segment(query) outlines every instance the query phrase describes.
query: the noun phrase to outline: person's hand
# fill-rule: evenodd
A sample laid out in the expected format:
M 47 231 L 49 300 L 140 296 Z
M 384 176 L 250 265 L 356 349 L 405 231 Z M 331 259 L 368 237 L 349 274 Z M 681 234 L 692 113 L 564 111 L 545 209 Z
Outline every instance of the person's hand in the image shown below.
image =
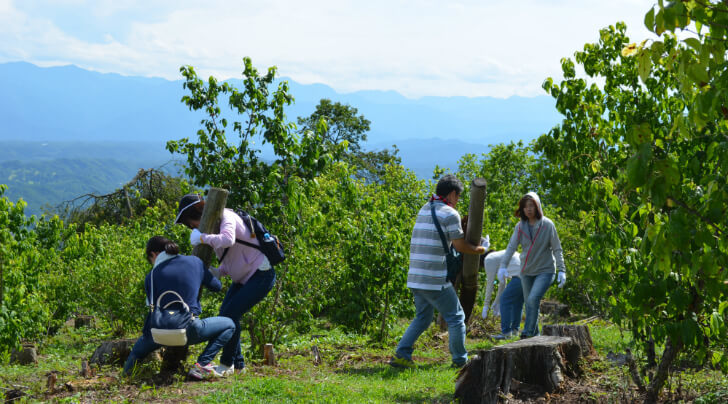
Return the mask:
M 489 247 L 490 246 L 489 235 L 484 236 L 486 237 L 481 237 L 481 240 L 480 245 L 484 247 L 487 250 Z
M 497 273 L 497 276 L 499 283 L 503 284 L 505 283 L 505 279 L 508 273 L 506 267 L 500 267 Z
M 478 255 L 480 255 L 485 254 L 486 250 L 486 248 L 482 246 L 477 246 L 475 250 Z
M 220 272 L 219 268 L 209 266 L 208 269 L 209 272 L 216 278 L 220 279 Z
M 190 242 L 192 246 L 197 246 L 197 245 L 202 243 L 202 242 L 201 238 L 202 234 L 198 229 L 193 229 L 191 233 L 190 234 Z
M 565 271 L 559 271 L 557 277 L 558 287 L 561 288 L 563 287 L 566 281 L 566 275 Z

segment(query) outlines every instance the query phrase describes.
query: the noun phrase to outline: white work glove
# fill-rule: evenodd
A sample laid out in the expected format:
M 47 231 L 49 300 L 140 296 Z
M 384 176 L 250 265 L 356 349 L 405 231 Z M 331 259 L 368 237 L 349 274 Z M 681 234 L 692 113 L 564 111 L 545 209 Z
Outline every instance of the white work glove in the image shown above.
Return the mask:
M 557 277 L 558 287 L 561 288 L 563 287 L 566 281 L 566 275 L 565 271 L 559 271 L 557 275 Z
M 202 243 L 202 242 L 201 238 L 202 234 L 198 229 L 193 229 L 191 233 L 190 234 L 190 242 L 192 246 L 197 246 L 197 245 Z
M 505 284 L 505 278 L 507 277 L 508 273 L 508 272 L 506 267 L 500 267 L 497 273 L 497 278 L 500 284 L 503 285 Z
M 219 268 L 209 266 L 208 269 L 209 272 L 216 278 L 220 279 L 220 272 Z
M 484 236 L 486 237 L 481 237 L 481 240 L 480 245 L 484 247 L 487 251 L 490 245 L 489 236 L 489 235 Z

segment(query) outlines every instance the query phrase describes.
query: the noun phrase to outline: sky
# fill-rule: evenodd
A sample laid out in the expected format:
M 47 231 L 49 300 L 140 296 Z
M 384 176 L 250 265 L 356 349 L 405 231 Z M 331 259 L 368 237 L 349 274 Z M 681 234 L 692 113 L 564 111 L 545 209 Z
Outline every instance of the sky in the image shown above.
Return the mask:
M 213 75 L 219 79 L 241 78 L 243 56 L 251 57 L 254 65 L 261 70 L 277 65 L 279 75 L 303 84 L 323 83 L 342 93 L 364 90 L 392 90 L 411 98 L 427 96 L 505 97 L 545 95 L 540 85 L 546 77 L 561 78 L 560 60 L 583 48 L 584 43 L 596 42 L 601 28 L 623 20 L 634 43 L 653 36 L 643 25 L 644 16 L 656 0 L 522 0 L 518 1 L 466 0 L 429 1 L 377 0 L 267 0 L 207 1 L 103 0 L 0 0 L 0 62 L 24 61 L 44 66 L 73 64 L 89 70 L 180 80 L 179 66 L 191 64 L 202 77 Z

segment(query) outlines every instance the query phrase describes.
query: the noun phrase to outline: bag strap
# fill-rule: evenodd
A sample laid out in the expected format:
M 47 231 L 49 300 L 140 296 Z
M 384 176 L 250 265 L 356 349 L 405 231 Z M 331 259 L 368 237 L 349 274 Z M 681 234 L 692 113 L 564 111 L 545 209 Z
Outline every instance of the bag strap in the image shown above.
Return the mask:
M 438 232 L 444 249 L 446 254 L 450 254 L 450 250 L 447 244 L 445 236 L 440 224 L 437 218 L 435 211 L 435 206 L 433 202 L 431 202 L 431 213 L 433 220 L 433 222 Z
M 153 311 L 155 306 L 154 305 L 153 290 L 154 292 L 153 279 L 154 269 L 157 267 L 153 265 L 153 267 L 150 273 L 151 286 L 150 289 L 150 295 L 147 301 L 151 313 Z

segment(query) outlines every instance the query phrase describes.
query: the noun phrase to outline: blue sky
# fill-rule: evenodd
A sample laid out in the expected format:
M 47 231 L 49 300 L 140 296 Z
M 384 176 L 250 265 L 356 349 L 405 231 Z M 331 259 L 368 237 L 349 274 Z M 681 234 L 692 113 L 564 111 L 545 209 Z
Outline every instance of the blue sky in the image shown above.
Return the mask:
M 324 83 L 341 92 L 364 90 L 393 90 L 412 98 L 427 96 L 489 96 L 498 97 L 543 95 L 540 84 L 547 77 L 560 78 L 560 58 L 570 56 L 588 42 L 596 42 L 600 28 L 624 20 L 634 42 L 653 37 L 643 26 L 643 17 L 655 0 L 523 0 L 516 2 L 482 0 L 416 1 L 384 0 L 353 1 L 345 0 L 196 1 L 78 0 L 37 1 L 33 0 L 0 0 L 0 62 L 25 61 L 43 66 L 73 64 L 95 71 L 179 79 L 179 66 L 189 64 L 204 76 L 213 75 L 219 78 L 240 77 L 243 56 L 250 56 L 260 69 L 276 64 L 281 75 L 303 83 Z

